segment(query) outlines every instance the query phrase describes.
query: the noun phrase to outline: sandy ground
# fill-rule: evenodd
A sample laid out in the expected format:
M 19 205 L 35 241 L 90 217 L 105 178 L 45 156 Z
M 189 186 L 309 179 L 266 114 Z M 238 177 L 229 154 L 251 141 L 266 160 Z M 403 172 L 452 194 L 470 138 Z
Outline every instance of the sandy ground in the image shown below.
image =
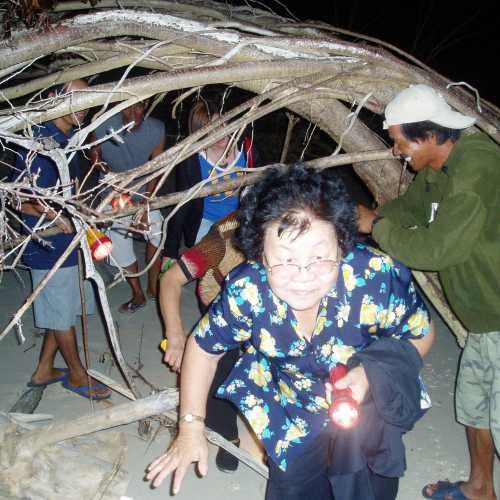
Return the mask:
M 447 478 L 455 480 L 466 478 L 469 468 L 464 431 L 454 420 L 453 399 L 455 372 L 460 351 L 452 335 L 439 319 L 435 318 L 438 333 L 436 344 L 426 360 L 423 375 L 431 393 L 433 407 L 406 437 L 408 470 L 400 485 L 398 500 L 411 500 L 422 498 L 420 491 L 426 482 Z M 133 365 L 143 364 L 141 371 L 150 383 L 159 388 L 176 386 L 176 377 L 168 371 L 161 361 L 162 356 L 157 346 L 163 333 L 156 303 L 150 301 L 147 306 L 133 315 L 118 314 L 118 306 L 130 297 L 127 284 L 121 284 L 108 292 L 118 328 L 122 348 L 127 361 Z M 41 343 L 40 332 L 34 328 L 31 310 L 23 317 L 23 331 L 27 341 L 22 345 L 18 344 L 15 333 L 11 332 L 2 342 L 0 352 L 2 375 L 0 379 L 0 411 L 8 411 L 26 389 L 26 384 L 36 364 Z M 216 469 L 214 461 L 216 447 L 210 446 L 209 476 L 200 480 L 193 472 L 188 474 L 181 492 L 176 497 L 180 499 L 218 499 L 223 495 L 235 499 L 264 499 L 265 480 L 243 464 L 235 474 L 223 474 Z M 169 497 L 169 488 L 166 484 L 154 491 L 143 479 L 145 466 L 168 445 L 169 433 L 163 429 L 152 442 L 139 437 L 137 423 L 120 428 L 126 433 L 128 444 L 128 459 L 126 465 L 130 475 L 127 497 L 136 500 L 163 499 Z M 66 390 L 59 383 L 46 388 L 37 412 L 54 414 L 57 419 L 66 419 L 92 412 L 89 401 Z M 89 321 L 89 337 L 92 368 L 121 381 L 118 371 L 111 361 L 110 351 L 101 319 L 93 316 Z M 1 327 L 5 325 L 28 294 L 30 287 L 28 272 L 21 272 L 24 287 L 12 273 L 5 273 L 0 284 Z M 198 317 L 193 285 L 184 288 L 183 313 L 187 327 L 191 327 Z M 127 401 L 124 397 L 114 393 L 111 402 L 96 403 L 94 411 Z M 243 446 L 255 452 L 255 447 L 242 423 L 241 430 Z M 149 389 L 144 383 L 136 381 L 143 395 L 149 394 Z M 496 466 L 497 492 L 500 486 L 500 473 L 497 459 Z M 103 267 L 104 274 L 110 275 L 110 268 Z

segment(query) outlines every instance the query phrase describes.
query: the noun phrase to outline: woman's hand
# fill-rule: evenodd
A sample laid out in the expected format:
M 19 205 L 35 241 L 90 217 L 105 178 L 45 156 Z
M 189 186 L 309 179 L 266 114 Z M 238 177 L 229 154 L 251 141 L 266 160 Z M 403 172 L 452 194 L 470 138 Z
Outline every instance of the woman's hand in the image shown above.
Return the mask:
M 173 333 L 171 329 L 166 336 L 168 338 L 167 345 L 163 360 L 173 371 L 179 373 L 184 353 L 185 346 L 186 342 L 186 337 L 183 331 Z
M 339 389 L 351 388 L 353 399 L 360 403 L 364 400 L 369 388 L 369 384 L 364 367 L 361 365 L 358 366 L 350 370 L 347 375 L 335 383 L 335 388 Z M 330 383 L 325 383 L 326 391 L 326 399 L 331 405 L 331 393 L 333 388 Z
M 148 466 L 146 479 L 152 481 L 152 487 L 158 487 L 169 474 L 175 471 L 172 489 L 174 495 L 178 493 L 187 470 L 192 462 L 197 462 L 198 473 L 202 476 L 206 476 L 208 468 L 207 462 L 208 456 L 208 448 L 206 439 L 204 435 L 204 426 L 202 422 L 182 423 L 178 436 L 171 445 L 166 453 L 159 457 Z

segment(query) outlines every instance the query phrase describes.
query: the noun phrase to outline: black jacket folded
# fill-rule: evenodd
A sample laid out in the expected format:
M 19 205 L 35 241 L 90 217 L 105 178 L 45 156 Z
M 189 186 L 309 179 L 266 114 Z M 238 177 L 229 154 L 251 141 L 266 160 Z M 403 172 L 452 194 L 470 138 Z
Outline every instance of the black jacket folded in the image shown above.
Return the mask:
M 419 374 L 423 364 L 419 353 L 410 342 L 389 338 L 383 338 L 374 342 L 364 350 L 353 355 L 348 363 L 348 368 L 352 369 L 361 363 L 365 369 L 370 385 L 370 390 L 360 408 L 360 421 L 356 427 L 348 430 L 332 427 L 333 444 L 331 454 L 330 475 L 335 476 L 355 473 L 367 467 L 376 474 L 388 477 L 402 477 L 406 468 L 405 448 L 402 439 L 403 434 L 412 429 L 417 420 L 426 412 L 420 408 L 421 390 Z

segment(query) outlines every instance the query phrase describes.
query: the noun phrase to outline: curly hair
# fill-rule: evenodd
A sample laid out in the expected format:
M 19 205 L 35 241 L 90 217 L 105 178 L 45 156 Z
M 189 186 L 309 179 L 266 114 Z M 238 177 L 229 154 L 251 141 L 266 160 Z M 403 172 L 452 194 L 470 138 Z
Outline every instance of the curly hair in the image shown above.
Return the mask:
M 343 254 L 347 253 L 355 243 L 358 237 L 356 218 L 355 205 L 348 195 L 343 181 L 337 175 L 330 175 L 305 167 L 301 162 L 285 169 L 277 168 L 269 169 L 264 178 L 252 187 L 242 199 L 238 213 L 239 227 L 236 232 L 235 242 L 249 260 L 260 260 L 263 252 L 265 230 L 274 222 L 279 222 L 278 235 L 291 228 L 297 230 L 297 236 L 308 229 L 313 218 L 331 223 L 334 228 Z

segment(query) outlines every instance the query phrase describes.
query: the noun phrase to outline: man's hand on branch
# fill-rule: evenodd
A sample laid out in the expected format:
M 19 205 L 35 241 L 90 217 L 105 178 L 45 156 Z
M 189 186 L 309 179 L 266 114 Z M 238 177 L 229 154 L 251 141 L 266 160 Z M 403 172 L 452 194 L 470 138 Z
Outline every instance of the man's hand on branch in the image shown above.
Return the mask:
M 42 213 L 44 213 L 49 220 L 54 220 L 54 224 L 65 234 L 70 234 L 74 232 L 73 226 L 69 220 L 61 215 L 61 213 L 47 206 L 42 206 Z
M 136 220 L 133 225 L 136 228 L 141 231 L 147 231 L 150 229 L 150 225 L 149 214 L 147 210 L 145 210 L 141 216 L 141 217 Z
M 73 228 L 70 222 L 66 219 L 62 217 L 60 217 L 55 221 L 55 225 L 65 234 L 70 234 L 74 232 Z
M 363 205 L 358 204 L 357 209 L 358 221 L 357 219 L 358 225 L 358 230 L 362 233 L 369 234 L 372 232 L 374 220 L 376 219 L 377 215 L 376 210 L 368 208 Z

